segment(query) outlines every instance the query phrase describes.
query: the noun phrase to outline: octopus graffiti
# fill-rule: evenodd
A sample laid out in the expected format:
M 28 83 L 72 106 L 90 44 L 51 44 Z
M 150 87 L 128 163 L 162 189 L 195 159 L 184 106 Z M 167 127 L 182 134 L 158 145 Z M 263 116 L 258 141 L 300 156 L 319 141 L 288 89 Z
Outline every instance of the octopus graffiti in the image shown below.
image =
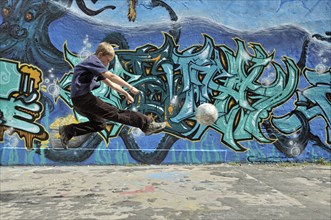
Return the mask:
M 207 25 L 212 31 L 204 33 L 200 44 L 192 43 L 181 49 L 181 42 L 192 42 L 193 32 L 186 35 L 193 21 L 179 22 L 175 10 L 164 1 L 151 1 L 148 6 L 152 13 L 156 6 L 164 9 L 173 23 L 162 26 L 145 35 L 139 29 L 134 32 L 140 40 L 148 36 L 159 39 L 159 44 L 148 42 L 136 45 L 135 49 L 130 49 L 130 30 L 110 31 L 110 26 L 95 29 L 91 35 L 85 35 L 83 48 L 79 48 L 73 41 L 62 41 L 61 48 L 55 47 L 53 35 L 59 30 L 50 30 L 50 24 L 64 17 L 75 21 L 78 27 L 81 21 L 69 10 L 74 1 L 35 1 L 1 0 L 2 13 L 0 59 L 1 74 L 0 105 L 0 140 L 1 164 L 51 164 L 64 163 L 95 164 L 117 164 L 140 163 L 148 164 L 177 163 L 262 162 L 297 161 L 314 161 L 322 158 L 331 160 L 331 77 L 329 32 L 324 36 L 317 34 L 311 36 L 303 29 L 291 26 L 267 30 L 263 33 L 248 33 L 222 29 L 211 24 L 197 25 L 201 29 Z M 70 150 L 62 150 L 57 129 L 62 124 L 88 120 L 72 108 L 70 96 L 70 85 L 73 68 L 90 53 L 90 48 L 101 41 L 105 41 L 118 45 L 115 58 L 107 68 L 143 92 L 135 96 L 135 102 L 129 106 L 121 95 L 104 85 L 92 92 L 102 100 L 121 109 L 128 109 L 150 115 L 157 121 L 167 121 L 167 127 L 163 133 L 146 137 L 137 129 L 108 121 L 106 129 L 100 132 L 78 137 L 71 142 Z M 196 108 L 203 103 L 212 103 L 218 110 L 218 119 L 210 126 L 199 124 L 195 117 Z M 88 8 L 85 1 L 76 0 L 77 7 L 88 16 L 95 16 L 110 9 L 115 10 L 117 5 L 106 5 L 95 11 Z M 129 1 L 128 21 L 133 22 L 137 19 L 136 9 L 138 1 Z M 97 24 L 82 22 L 83 31 L 95 28 Z M 287 51 L 289 44 L 294 45 L 295 50 Z M 274 43 L 265 44 L 266 39 Z

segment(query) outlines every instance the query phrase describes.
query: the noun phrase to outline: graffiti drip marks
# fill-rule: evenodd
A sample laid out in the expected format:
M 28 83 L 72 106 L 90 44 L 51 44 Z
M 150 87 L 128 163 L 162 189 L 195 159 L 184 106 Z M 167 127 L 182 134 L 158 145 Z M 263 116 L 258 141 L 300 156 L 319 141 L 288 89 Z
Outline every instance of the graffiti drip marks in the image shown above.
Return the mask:
M 26 149 L 33 149 L 33 140 L 35 139 L 41 141 L 47 140 L 49 136 L 42 125 L 36 122 L 40 118 L 43 111 L 43 107 L 40 101 L 40 96 L 39 87 L 42 80 L 42 73 L 40 69 L 31 65 L 25 64 L 19 64 L 21 63 L 0 58 L 1 74 L 1 78 L 0 83 L 1 87 L 0 92 L 1 120 L 0 118 L 0 141 L 3 141 L 4 133 L 7 129 L 11 135 L 16 131 L 20 138 L 24 138 Z

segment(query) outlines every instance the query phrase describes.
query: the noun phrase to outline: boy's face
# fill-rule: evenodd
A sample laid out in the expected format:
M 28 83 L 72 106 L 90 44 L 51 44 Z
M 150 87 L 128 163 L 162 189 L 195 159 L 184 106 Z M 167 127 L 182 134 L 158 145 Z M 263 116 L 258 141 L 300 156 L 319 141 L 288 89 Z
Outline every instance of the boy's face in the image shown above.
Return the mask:
M 113 59 L 112 55 L 103 55 L 101 51 L 100 53 L 97 54 L 97 56 L 102 63 L 107 67 L 112 59 Z

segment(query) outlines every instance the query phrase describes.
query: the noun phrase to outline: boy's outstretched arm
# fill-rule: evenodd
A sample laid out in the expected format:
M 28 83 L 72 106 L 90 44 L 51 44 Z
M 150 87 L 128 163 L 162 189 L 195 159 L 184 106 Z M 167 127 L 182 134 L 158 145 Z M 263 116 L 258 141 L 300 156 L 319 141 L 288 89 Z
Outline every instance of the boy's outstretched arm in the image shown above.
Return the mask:
M 123 95 L 124 95 L 126 99 L 129 104 L 133 103 L 134 101 L 133 97 L 127 92 L 118 84 L 113 82 L 106 78 L 107 79 L 102 80 L 102 82 L 109 86 L 111 88 Z
M 141 91 L 136 88 L 132 86 L 128 83 L 118 76 L 114 74 L 109 71 L 102 73 L 102 75 L 107 79 L 114 83 L 119 85 L 120 86 L 128 88 L 130 92 L 136 95 L 137 94 Z

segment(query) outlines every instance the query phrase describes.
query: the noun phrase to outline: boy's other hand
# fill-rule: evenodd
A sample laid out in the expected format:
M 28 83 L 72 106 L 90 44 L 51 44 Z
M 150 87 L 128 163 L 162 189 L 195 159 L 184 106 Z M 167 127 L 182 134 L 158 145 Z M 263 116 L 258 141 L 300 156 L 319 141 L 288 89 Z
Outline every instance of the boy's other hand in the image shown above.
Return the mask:
M 126 97 L 126 99 L 129 105 L 130 104 L 134 102 L 134 101 L 133 97 L 129 94 L 127 94 Z

